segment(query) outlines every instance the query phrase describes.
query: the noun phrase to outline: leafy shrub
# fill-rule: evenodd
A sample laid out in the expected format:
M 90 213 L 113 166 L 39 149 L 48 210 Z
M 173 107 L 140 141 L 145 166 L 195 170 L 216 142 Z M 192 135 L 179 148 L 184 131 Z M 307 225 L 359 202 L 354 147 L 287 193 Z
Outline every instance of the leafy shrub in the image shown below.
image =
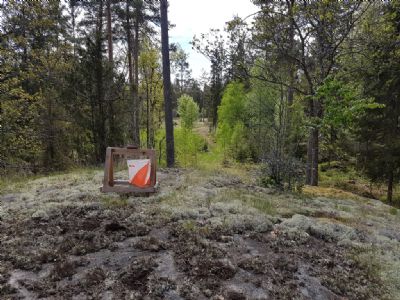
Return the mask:
M 178 113 L 179 115 L 181 120 L 181 124 L 182 128 L 184 128 L 188 130 L 192 130 L 196 121 L 198 120 L 199 116 L 199 107 L 197 103 L 195 102 L 193 98 L 187 95 L 182 95 L 178 100 Z
M 180 166 L 185 167 L 193 167 L 197 165 L 198 153 L 203 151 L 205 142 L 203 138 L 199 135 L 183 128 L 176 128 L 175 131 L 175 146 L 177 157 L 177 161 Z
M 247 113 L 246 106 L 247 98 L 243 84 L 235 82 L 229 84 L 226 88 L 220 105 L 218 109 L 218 118 L 217 141 L 222 146 L 224 153 L 229 155 L 236 160 L 243 161 L 249 157 L 249 151 L 247 130 L 244 124 L 247 118 Z
M 250 150 L 248 145 L 248 141 L 246 137 L 246 129 L 243 124 L 244 123 L 237 123 L 234 127 L 232 133 L 230 141 L 230 151 L 233 158 L 239 161 L 245 161 L 250 155 Z
M 270 185 L 278 186 L 284 189 L 295 190 L 299 190 L 304 184 L 304 179 L 305 169 L 304 164 L 295 158 L 286 155 L 282 155 L 270 154 L 267 158 L 263 160 L 262 164 L 261 173 L 261 184 L 265 186 L 272 186 Z

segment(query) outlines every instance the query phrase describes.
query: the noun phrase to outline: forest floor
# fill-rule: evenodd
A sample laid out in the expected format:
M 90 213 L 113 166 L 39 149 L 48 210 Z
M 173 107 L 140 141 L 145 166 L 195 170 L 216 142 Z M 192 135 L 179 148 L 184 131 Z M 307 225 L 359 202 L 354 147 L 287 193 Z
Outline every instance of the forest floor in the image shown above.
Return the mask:
M 351 194 L 306 187 L 301 195 L 285 193 L 257 186 L 250 178 L 255 177 L 251 170 L 236 170 L 222 169 L 217 171 L 183 170 L 159 170 L 159 191 L 151 197 L 122 197 L 112 194 L 102 194 L 99 190 L 102 180 L 102 170 L 87 170 L 16 182 L 2 187 L 0 195 L 0 299 L 400 299 L 400 212 L 380 202 Z

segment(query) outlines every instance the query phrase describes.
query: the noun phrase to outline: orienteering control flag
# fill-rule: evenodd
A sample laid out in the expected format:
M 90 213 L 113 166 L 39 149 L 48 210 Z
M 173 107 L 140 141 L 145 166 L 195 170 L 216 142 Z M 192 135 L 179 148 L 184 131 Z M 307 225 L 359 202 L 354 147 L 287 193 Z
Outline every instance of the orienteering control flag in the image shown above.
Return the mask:
M 129 171 L 129 183 L 135 186 L 142 188 L 146 187 L 150 185 L 150 181 L 151 165 L 150 159 L 139 159 L 135 160 L 127 160 L 128 167 Z

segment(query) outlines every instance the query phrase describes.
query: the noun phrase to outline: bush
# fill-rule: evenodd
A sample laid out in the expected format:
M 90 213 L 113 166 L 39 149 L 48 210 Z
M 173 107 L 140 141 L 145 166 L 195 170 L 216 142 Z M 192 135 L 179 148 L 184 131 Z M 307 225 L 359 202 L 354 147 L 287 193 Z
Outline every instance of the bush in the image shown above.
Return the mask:
M 178 165 L 185 167 L 193 167 L 197 166 L 198 154 L 203 151 L 203 149 L 207 147 L 206 145 L 206 141 L 199 135 L 183 128 L 175 128 L 175 146 Z
M 262 161 L 261 176 L 261 184 L 265 186 L 270 186 L 272 185 L 277 186 L 283 189 L 294 190 L 299 190 L 304 184 L 304 180 L 305 168 L 304 164 L 295 158 L 285 155 L 280 156 L 275 154 L 272 154 Z
M 217 140 L 218 144 L 222 146 L 224 153 L 239 161 L 245 161 L 250 155 L 250 151 L 248 145 L 248 138 L 247 129 L 244 124 L 247 118 L 246 105 L 247 100 L 245 90 L 243 84 L 235 82 L 229 84 L 226 88 L 222 97 L 221 104 L 218 109 L 218 117 Z
M 181 121 L 181 125 L 183 129 L 184 128 L 188 130 L 192 130 L 196 121 L 198 120 L 199 116 L 199 107 L 197 103 L 193 100 L 193 98 L 187 95 L 182 95 L 178 100 L 178 113 L 180 117 Z
M 246 159 L 250 157 L 250 149 L 248 145 L 248 141 L 246 137 L 246 130 L 243 124 L 241 123 L 237 123 L 234 128 L 232 134 L 230 141 L 230 151 L 233 158 L 237 160 L 242 162 L 246 160 Z

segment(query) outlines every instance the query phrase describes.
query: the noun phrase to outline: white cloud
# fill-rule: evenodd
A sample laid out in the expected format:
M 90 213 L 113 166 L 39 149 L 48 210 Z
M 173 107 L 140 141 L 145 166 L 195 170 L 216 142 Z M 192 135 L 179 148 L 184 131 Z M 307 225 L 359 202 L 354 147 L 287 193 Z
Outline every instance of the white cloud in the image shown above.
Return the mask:
M 223 29 L 227 21 L 231 20 L 234 15 L 238 15 L 241 17 L 245 17 L 255 12 L 257 8 L 252 4 L 250 0 L 169 0 L 169 21 L 176 25 L 170 32 L 170 41 L 180 43 L 183 49 L 189 53 L 189 63 L 194 77 L 197 78 L 201 75 L 203 69 L 209 72 L 210 63 L 205 57 L 191 49 L 191 45 L 189 43 L 192 39 L 194 35 L 199 35 L 202 33 L 206 33 L 212 28 Z

